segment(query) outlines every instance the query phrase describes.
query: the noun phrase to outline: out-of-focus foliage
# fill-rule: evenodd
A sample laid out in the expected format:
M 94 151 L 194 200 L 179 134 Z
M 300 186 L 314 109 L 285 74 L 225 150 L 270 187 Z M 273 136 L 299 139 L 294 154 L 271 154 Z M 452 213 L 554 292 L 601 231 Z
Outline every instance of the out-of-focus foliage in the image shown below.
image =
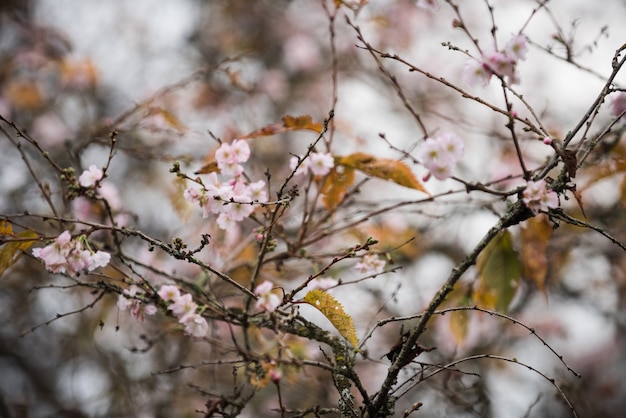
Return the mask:
M 0 316 L 0 417 L 250 416 L 573 416 L 621 416 L 626 405 L 622 370 L 626 365 L 624 307 L 626 303 L 624 119 L 614 101 L 624 90 L 622 38 L 607 35 L 621 30 L 622 3 L 612 0 L 601 8 L 577 2 L 479 1 L 405 1 L 182 1 L 175 6 L 154 2 L 83 2 L 81 7 L 41 0 L 0 2 Z M 66 229 L 85 251 L 111 253 L 108 266 L 75 275 L 50 274 L 31 249 L 48 247 Z M 464 139 L 465 154 L 441 182 L 415 150 L 440 132 L 454 132 Z M 240 176 L 226 176 L 217 163 L 220 145 L 243 139 L 251 149 Z M 521 203 L 526 185 L 533 179 L 558 195 L 558 203 L 537 216 Z M 190 337 L 188 320 L 157 292 L 164 285 L 175 285 L 191 299 L 200 337 Z M 530 49 L 525 61 L 491 68 L 513 33 L 527 35 Z M 491 78 L 487 87 L 462 82 L 468 59 L 478 62 Z M 81 185 L 80 174 L 93 164 L 104 172 L 92 187 Z M 289 165 L 318 158 L 323 176 Z M 588 7 L 602 16 L 590 21 Z M 594 26 L 605 18 L 609 30 Z

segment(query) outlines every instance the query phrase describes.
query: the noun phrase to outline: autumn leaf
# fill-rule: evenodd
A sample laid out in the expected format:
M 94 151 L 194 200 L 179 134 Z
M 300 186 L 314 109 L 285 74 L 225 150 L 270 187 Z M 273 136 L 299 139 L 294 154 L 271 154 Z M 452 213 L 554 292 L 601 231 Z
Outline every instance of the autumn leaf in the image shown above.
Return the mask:
M 293 116 L 288 115 L 283 117 L 281 122 L 270 124 L 239 138 L 240 139 L 249 139 L 264 136 L 270 136 L 292 130 L 310 130 L 320 134 L 323 130 L 323 124 L 319 123 L 313 121 L 311 115 Z
M 3 245 L 0 249 L 0 276 L 19 259 L 23 252 L 32 246 L 38 238 L 38 234 L 30 230 L 25 230 L 13 235 L 20 240 L 10 241 Z M 9 229 L 10 227 L 3 226 L 4 231 Z
M 10 81 L 4 90 L 4 97 L 16 108 L 24 110 L 33 110 L 42 106 L 44 102 L 43 94 L 40 88 L 36 82 L 32 81 L 16 80 L 18 81 Z
M 347 192 L 347 189 L 354 183 L 355 177 L 354 169 L 351 167 L 339 166 L 335 165 L 326 177 L 322 188 L 323 200 L 322 198 L 323 203 L 328 210 L 332 210 L 336 208 L 342 200 Z
M 358 347 L 358 340 L 352 318 L 347 314 L 345 312 L 341 304 L 333 297 L 329 294 L 319 289 L 315 289 L 308 292 L 304 297 L 303 301 L 313 306 L 321 312 L 333 325 L 346 340 L 354 347 Z
M 378 158 L 369 154 L 359 152 L 339 158 L 338 163 L 347 167 L 351 167 L 371 176 L 391 181 L 399 185 L 417 190 L 429 194 L 408 166 L 404 162 L 392 159 Z
M 516 293 L 521 275 L 521 263 L 513 247 L 513 240 L 510 232 L 505 230 L 490 242 L 479 256 L 476 263 L 480 281 L 474 292 L 474 299 L 477 305 L 489 309 L 495 309 L 502 312 L 506 312 Z
M 220 170 L 217 163 L 214 158 L 203 165 L 201 168 L 194 172 L 194 174 L 209 174 L 213 172 L 218 172 L 219 174 Z
M 522 273 L 524 278 L 531 281 L 545 294 L 545 281 L 548 269 L 546 252 L 548 243 L 553 230 L 547 217 L 543 216 L 539 216 L 528 219 L 522 227 L 520 233 L 521 240 L 520 255 L 522 266 Z
M 468 332 L 469 319 L 470 312 L 466 310 L 460 310 L 462 311 L 451 312 L 449 322 L 450 329 L 455 340 L 456 340 L 457 344 L 462 345 L 464 342 Z
M 168 191 L 169 199 L 172 207 L 179 216 L 184 222 L 188 221 L 192 211 L 191 210 L 192 205 L 184 198 L 184 193 L 187 187 L 186 179 L 180 177 L 176 177 L 173 182 L 173 188 Z
M 187 130 L 187 127 L 183 124 L 180 121 L 174 114 L 167 110 L 163 108 L 159 107 L 148 107 L 148 116 L 157 117 L 159 118 L 167 125 L 179 132 L 183 132 Z
M 5 220 L 1 221 L 0 222 L 0 236 L 9 236 L 13 237 L 15 236 L 13 232 L 12 225 L 12 224 Z

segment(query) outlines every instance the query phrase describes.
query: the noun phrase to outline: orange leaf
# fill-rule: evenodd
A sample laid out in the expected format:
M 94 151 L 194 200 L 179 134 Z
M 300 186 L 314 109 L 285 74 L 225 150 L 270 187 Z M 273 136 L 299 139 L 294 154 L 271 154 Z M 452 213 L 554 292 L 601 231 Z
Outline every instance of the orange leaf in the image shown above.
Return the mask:
M 4 95 L 9 102 L 16 108 L 26 110 L 33 110 L 42 106 L 44 98 L 40 88 L 39 87 L 36 82 L 19 80 L 17 81 L 12 81 L 4 88 Z
M 15 236 L 13 232 L 12 225 L 8 221 L 2 220 L 4 221 L 0 221 L 0 235 L 12 236 L 14 237 Z
M 412 171 L 404 162 L 396 160 L 380 158 L 361 152 L 359 152 L 346 156 L 340 158 L 339 163 L 346 166 L 352 167 L 369 175 L 394 182 L 399 185 L 417 190 L 429 194 L 423 186 L 417 179 Z
M 194 172 L 194 174 L 208 174 L 214 172 L 220 172 L 220 170 L 218 166 L 216 161 L 214 159 L 203 165 L 200 169 Z
M 548 269 L 546 252 L 548 243 L 553 230 L 548 220 L 545 216 L 537 216 L 526 221 L 520 232 L 521 240 L 521 250 L 522 274 L 527 279 L 531 281 L 545 294 L 545 281 Z
M 16 241 L 10 241 L 3 245 L 0 251 L 0 276 L 19 259 L 23 252 L 32 246 L 38 238 L 38 234 L 36 232 L 29 230 L 25 230 L 16 234 L 15 237 L 23 240 Z
M 323 124 L 314 122 L 313 123 L 311 115 L 304 115 L 295 117 L 287 115 L 283 117 L 281 122 L 267 125 L 244 136 L 240 137 L 240 139 L 249 139 L 264 136 L 270 136 L 292 130 L 311 130 L 320 134 L 323 130 Z
M 356 331 L 354 325 L 353 320 L 344 310 L 340 303 L 333 297 L 329 294 L 319 289 L 315 289 L 308 292 L 304 297 L 303 301 L 313 306 L 321 312 L 333 325 L 339 332 L 353 347 L 358 348 L 358 339 L 356 335 Z
M 336 208 L 342 200 L 346 193 L 348 188 L 354 183 L 355 177 L 354 169 L 352 167 L 340 166 L 334 166 L 333 168 L 326 177 L 325 182 L 322 188 L 323 200 L 325 207 L 329 210 Z

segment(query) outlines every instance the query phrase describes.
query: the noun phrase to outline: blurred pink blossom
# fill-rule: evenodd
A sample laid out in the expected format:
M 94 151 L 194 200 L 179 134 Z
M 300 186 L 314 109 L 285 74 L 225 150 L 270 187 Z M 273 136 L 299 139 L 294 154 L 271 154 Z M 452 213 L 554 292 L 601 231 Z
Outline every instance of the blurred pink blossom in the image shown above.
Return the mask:
M 366 254 L 362 259 L 362 261 L 356 264 L 354 268 L 359 271 L 360 274 L 365 274 L 369 275 L 382 273 L 384 269 L 386 262 L 377 255 L 375 254 Z
M 544 180 L 537 181 L 529 181 L 523 193 L 523 202 L 535 215 L 540 211 L 547 211 L 551 208 L 557 208 L 559 205 L 559 201 L 557 193 L 547 188 L 547 184 Z

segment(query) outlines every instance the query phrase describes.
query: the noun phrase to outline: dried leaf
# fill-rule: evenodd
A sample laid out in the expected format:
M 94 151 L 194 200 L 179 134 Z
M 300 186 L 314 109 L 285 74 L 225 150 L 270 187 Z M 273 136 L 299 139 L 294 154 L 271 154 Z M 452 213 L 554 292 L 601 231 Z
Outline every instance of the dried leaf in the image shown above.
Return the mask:
M 169 190 L 169 197 L 172 207 L 179 216 L 186 223 L 190 217 L 192 205 L 184 198 L 184 192 L 187 187 L 186 180 L 180 177 L 176 177 L 173 182 L 174 188 Z
M 246 135 L 239 138 L 240 139 L 249 139 L 264 136 L 270 136 L 292 130 L 310 130 L 319 133 L 323 132 L 323 124 L 312 121 L 312 117 L 309 115 L 296 116 L 296 117 L 287 115 L 283 117 L 281 122 L 267 125 Z
M 214 172 L 220 173 L 220 170 L 217 163 L 214 159 L 205 164 L 198 170 L 193 174 L 208 174 Z
M 4 221 L 0 221 L 0 236 L 10 236 L 14 237 L 15 236 L 13 232 L 12 225 L 12 224 L 7 221 L 3 220 Z
M 159 107 L 149 107 L 148 110 L 148 115 L 154 117 L 159 117 L 164 123 L 177 131 L 182 132 L 187 131 L 187 127 L 182 123 L 180 121 L 174 114 L 167 110 L 163 108 Z
M 335 165 L 326 177 L 325 182 L 322 188 L 323 200 L 322 198 L 323 203 L 328 210 L 332 210 L 336 208 L 345 196 L 348 188 L 354 183 L 355 177 L 354 169 L 350 167 Z
M 0 276 L 19 259 L 23 252 L 32 246 L 38 238 L 38 234 L 36 232 L 29 230 L 25 230 L 16 234 L 15 237 L 20 239 L 24 239 L 26 240 L 13 241 L 9 241 L 0 248 Z
M 30 81 L 18 80 L 16 81 L 12 81 L 4 88 L 4 96 L 15 108 L 25 110 L 35 110 L 43 105 L 44 98 L 40 88 L 36 82 Z
M 359 152 L 339 158 L 339 163 L 345 166 L 352 167 L 371 176 L 391 181 L 399 185 L 417 190 L 429 194 L 408 166 L 404 162 L 396 160 L 380 158 L 361 152 Z
M 492 240 L 478 257 L 476 264 L 480 279 L 479 285 L 474 293 L 474 298 L 477 305 L 489 309 L 495 309 L 499 311 L 506 312 L 517 290 L 521 276 L 521 264 L 517 254 L 513 247 L 513 240 L 510 232 L 505 230 Z
M 525 278 L 531 281 L 545 294 L 545 281 L 548 269 L 546 252 L 548 243 L 553 230 L 548 219 L 544 216 L 537 216 L 526 221 L 520 232 L 521 240 L 520 256 L 522 264 L 522 273 Z
M 354 326 L 353 319 L 347 314 L 345 312 L 341 304 L 333 297 L 329 294 L 319 289 L 315 289 L 308 292 L 304 297 L 303 301 L 315 307 L 328 319 L 344 338 L 354 347 L 358 347 L 358 339 L 356 335 L 356 331 Z
M 452 312 L 450 315 L 449 323 L 452 334 L 458 345 L 462 345 L 464 342 L 468 332 L 469 318 L 470 312 L 466 310 L 460 310 L 462 311 Z

